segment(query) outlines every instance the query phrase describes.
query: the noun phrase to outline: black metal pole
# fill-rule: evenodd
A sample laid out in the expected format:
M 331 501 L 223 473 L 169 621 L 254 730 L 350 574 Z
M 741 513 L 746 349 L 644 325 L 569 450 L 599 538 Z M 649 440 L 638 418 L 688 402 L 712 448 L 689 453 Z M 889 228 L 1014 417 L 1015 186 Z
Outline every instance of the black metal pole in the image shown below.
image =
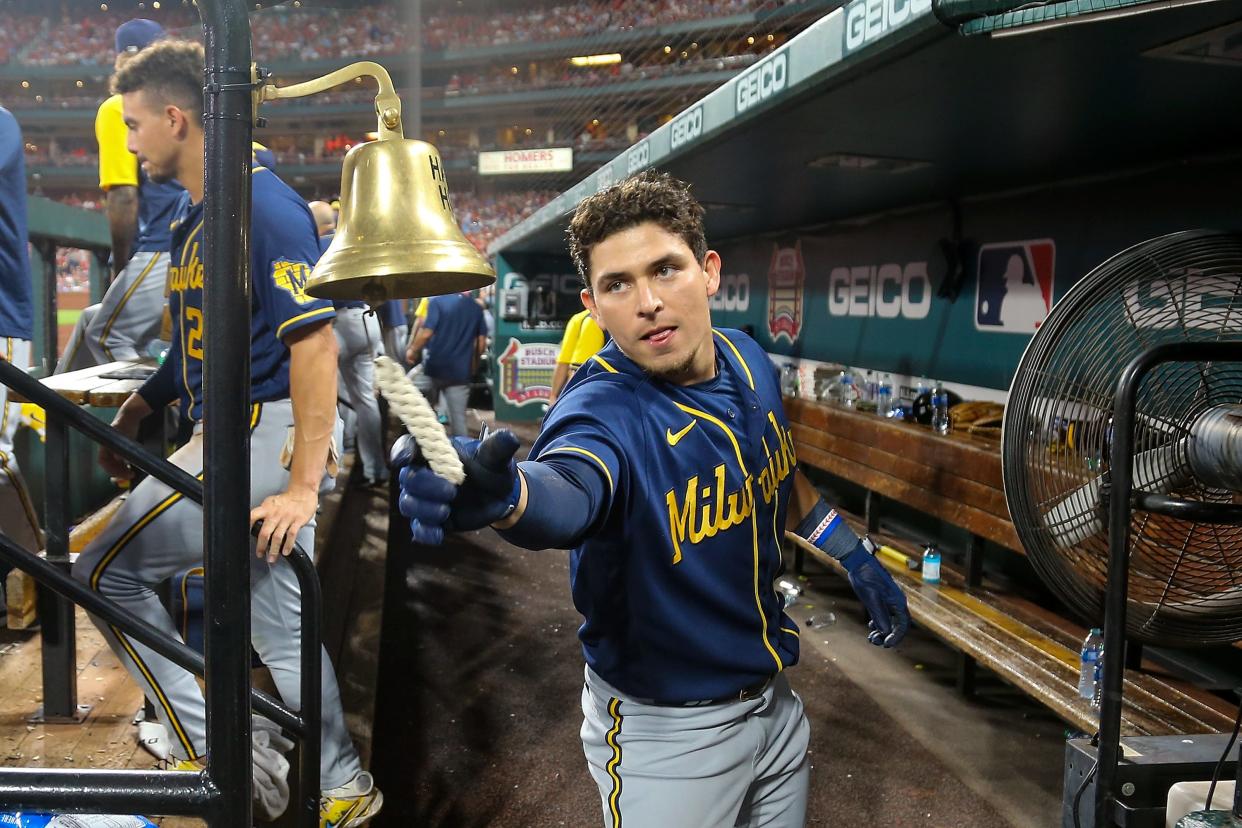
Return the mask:
M 321 587 L 311 559 L 303 553 L 289 558 L 298 574 L 302 600 L 301 715 L 306 731 L 301 741 L 300 756 L 299 791 L 300 813 L 295 811 L 295 824 L 308 828 L 318 826 L 319 818 L 321 738 L 322 638 Z
M 203 418 L 205 426 L 204 461 L 205 639 L 208 772 L 223 793 L 207 823 L 214 828 L 235 828 L 252 824 L 250 689 L 249 434 L 250 348 L 249 251 L 252 118 L 251 28 L 242 0 L 199 0 L 206 52 L 204 108 L 204 305 Z
M 1130 521 L 1133 504 L 1133 450 L 1137 395 L 1143 379 L 1156 365 L 1166 362 L 1192 362 L 1237 361 L 1242 358 L 1242 342 L 1194 342 L 1166 344 L 1149 348 L 1131 361 L 1119 376 L 1113 403 L 1113 440 L 1110 454 L 1108 520 L 1109 557 L 1105 604 L 1102 692 L 1094 806 L 1096 828 L 1110 828 L 1116 824 L 1114 809 L 1114 786 L 1121 753 L 1120 744 L 1126 638 Z
M 159 771 L 90 770 L 46 768 L 2 768 L 0 772 L 0 800 L 7 810 L 76 813 L 156 813 L 168 815 L 201 816 L 224 797 L 203 773 Z
M 43 274 L 43 363 L 40 367 L 42 376 L 50 375 L 57 365 L 58 357 L 58 297 L 56 271 L 56 246 L 54 242 L 45 239 L 35 244 L 41 259 Z
M 75 625 L 75 609 L 72 603 L 40 584 L 38 592 L 38 611 L 41 627 L 43 696 L 42 719 L 46 721 L 69 722 L 80 720 L 77 704 Z M 46 563 L 68 576 L 70 564 L 67 523 L 69 510 L 68 429 L 62 419 L 49 412 L 46 419 L 45 455 L 44 525 L 46 541 Z

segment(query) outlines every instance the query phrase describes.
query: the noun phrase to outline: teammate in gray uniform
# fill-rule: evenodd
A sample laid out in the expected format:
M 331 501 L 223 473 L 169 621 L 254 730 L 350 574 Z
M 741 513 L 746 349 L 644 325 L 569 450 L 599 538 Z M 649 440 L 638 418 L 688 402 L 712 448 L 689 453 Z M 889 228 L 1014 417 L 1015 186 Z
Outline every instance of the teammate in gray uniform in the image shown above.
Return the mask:
M 387 483 L 388 475 L 382 442 L 381 418 L 374 386 L 374 359 L 384 351 L 376 315 L 368 312 L 363 301 L 339 300 L 333 303 L 337 312 L 334 327 L 339 349 L 338 365 L 340 387 L 347 405 L 343 411 L 344 431 L 345 435 L 355 434 L 354 442 L 363 470 L 362 485 L 367 487 Z M 308 204 L 319 233 L 321 250 L 326 252 L 335 231 L 336 216 L 330 205 L 322 201 L 315 201 Z
M 336 343 L 330 323 L 335 314 L 330 303 L 307 296 L 303 288 L 319 253 L 313 222 L 304 202 L 270 170 L 255 167 L 251 184 L 251 406 L 250 469 L 251 521 L 264 521 L 251 561 L 252 643 L 271 672 L 282 699 L 295 710 L 300 706 L 300 594 L 294 570 L 283 558 L 296 543 L 312 551 L 318 495 L 335 474 L 331 445 L 339 428 L 336 410 Z M 116 73 L 113 87 L 122 95 L 130 147 L 140 155 L 153 177 L 183 181 L 188 192 L 173 230 L 170 305 L 173 335 L 170 354 L 159 370 L 119 411 L 113 426 L 132 438 L 142 418 L 179 396 L 185 416 L 196 422 L 193 437 L 169 459 L 192 475 L 229 474 L 231 469 L 203 469 L 203 210 L 202 47 L 194 43 L 167 41 L 149 47 Z M 203 560 L 202 509 L 150 476 L 135 487 L 106 530 L 80 554 L 73 575 L 169 635 L 176 636 L 175 626 L 155 595 L 154 584 Z M 193 769 L 205 757 L 206 725 L 202 696 L 194 676 L 105 624 L 100 630 L 156 706 L 170 733 L 176 768 Z M 358 828 L 378 812 L 383 800 L 349 740 L 332 665 L 325 651 L 322 676 L 321 827 Z M 116 457 L 104 452 L 100 461 L 111 475 L 124 478 L 130 473 Z
M 95 126 L 99 150 L 100 187 L 106 192 L 106 208 L 112 240 L 112 280 L 101 302 L 83 310 L 55 370 L 60 373 L 118 360 L 132 360 L 145 355 L 150 344 L 160 338 L 166 291 L 170 224 L 173 212 L 184 191 L 175 181 L 157 182 L 150 180 L 126 145 L 126 133 L 119 96 L 113 95 L 99 106 Z M 136 18 L 119 26 L 115 35 L 116 53 L 115 68 L 119 70 L 129 59 L 166 34 L 157 22 Z
M 868 548 L 825 503 L 799 471 L 775 369 L 759 345 L 739 331 L 712 329 L 708 302 L 720 285 L 720 256 L 706 247 L 701 208 L 682 182 L 648 171 L 582 201 L 569 225 L 570 250 L 584 282 L 581 299 L 612 341 L 578 370 L 548 415 L 528 461 L 513 463 L 517 440 L 505 430 L 481 440 L 454 439 L 468 476 L 459 488 L 409 458 L 408 443 L 394 447 L 402 481 L 401 508 L 417 541 L 439 543 L 444 533 L 493 525 L 507 541 L 529 548 L 571 548 L 570 577 L 575 605 L 585 618 L 579 633 L 587 663 L 581 738 L 608 828 L 765 826 L 795 828 L 806 823 L 809 724 L 783 670 L 798 662 L 799 633 L 772 584 L 782 571 L 782 529 L 791 528 L 841 561 L 872 619 L 871 643 L 894 647 L 910 624 L 904 596 Z

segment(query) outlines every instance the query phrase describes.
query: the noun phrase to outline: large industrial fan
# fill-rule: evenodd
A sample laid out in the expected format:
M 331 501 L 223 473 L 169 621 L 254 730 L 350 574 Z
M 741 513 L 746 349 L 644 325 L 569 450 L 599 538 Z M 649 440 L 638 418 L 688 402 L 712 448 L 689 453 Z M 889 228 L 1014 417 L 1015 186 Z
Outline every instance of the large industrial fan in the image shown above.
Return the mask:
M 1014 376 L 1003 426 L 1003 472 L 1006 497 L 1016 531 L 1039 575 L 1072 609 L 1093 622 L 1105 618 L 1105 695 L 1101 711 L 1095 825 L 1116 825 L 1112 797 L 1118 759 L 1124 639 L 1177 646 L 1225 643 L 1242 639 L 1242 449 L 1242 235 L 1193 230 L 1150 240 L 1117 254 L 1080 280 L 1054 308 L 1030 343 Z

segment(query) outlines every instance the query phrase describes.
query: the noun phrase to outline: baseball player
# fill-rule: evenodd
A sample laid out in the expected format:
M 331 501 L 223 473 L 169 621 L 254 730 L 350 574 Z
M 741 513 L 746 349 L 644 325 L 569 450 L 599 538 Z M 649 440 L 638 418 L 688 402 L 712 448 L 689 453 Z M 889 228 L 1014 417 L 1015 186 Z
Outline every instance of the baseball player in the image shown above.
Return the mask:
M 380 411 L 374 388 L 374 359 L 383 349 L 378 322 L 375 315 L 368 313 L 366 303 L 359 300 L 337 300 L 332 303 L 336 311 L 334 330 L 339 349 L 338 364 L 339 383 L 353 422 L 344 424 L 346 434 L 356 427 L 355 443 L 363 471 L 361 486 L 368 487 L 387 484 L 388 474 L 384 454 Z M 326 252 L 335 232 L 336 216 L 330 205 L 322 201 L 313 201 L 308 205 L 316 224 L 321 252 Z
M 31 273 L 28 257 L 25 160 L 22 136 L 18 122 L 7 109 L 0 107 L 0 358 L 23 368 L 29 366 L 33 315 Z M 36 552 L 41 547 L 38 520 L 13 452 L 13 438 L 21 419 L 20 404 L 8 401 L 8 388 L 0 384 L 0 531 L 26 550 Z M 0 573 L 0 597 L 4 594 L 5 567 Z
M 100 187 L 106 192 L 106 208 L 112 239 L 112 280 L 101 303 L 83 310 L 56 368 L 57 374 L 116 360 L 131 360 L 146 355 L 148 344 L 160 338 L 161 321 L 163 317 L 170 237 L 169 224 L 184 190 L 176 181 L 152 182 L 127 147 L 120 95 L 112 95 L 99 106 L 94 127 L 99 147 Z M 116 70 L 166 33 L 156 21 L 134 18 L 118 27 L 115 34 Z
M 584 309 L 573 316 L 568 322 L 560 344 L 553 376 L 549 405 L 556 401 L 568 380 L 579 367 L 604 346 L 604 334 L 591 316 L 588 310 Z
M 403 467 L 401 506 L 417 541 L 438 543 L 444 532 L 494 525 L 508 541 L 529 548 L 571 548 L 572 598 L 586 620 L 578 632 L 587 662 L 581 735 L 589 769 L 599 788 L 606 827 L 803 826 L 807 798 L 809 724 L 783 672 L 798 661 L 799 633 L 772 584 L 782 568 L 781 531 L 791 527 L 842 561 L 872 617 L 872 643 L 894 646 L 910 623 L 903 594 L 869 551 L 799 474 L 776 373 L 764 350 L 740 332 L 712 329 L 708 302 L 720 284 L 720 257 L 705 244 L 701 207 L 684 184 L 662 174 L 645 172 L 583 201 L 569 228 L 570 251 L 585 282 L 581 300 L 613 340 L 578 371 L 549 415 L 527 462 L 513 463 L 518 441 L 506 430 L 479 440 L 455 439 L 468 476 L 459 489 L 417 464 Z M 398 463 L 409 460 L 409 443 L 394 447 Z
M 296 710 L 299 706 L 301 600 L 294 571 L 283 558 L 296 542 L 312 550 L 318 493 L 335 472 L 330 457 L 336 420 L 336 347 L 331 303 L 306 296 L 303 286 L 319 253 L 313 222 L 304 202 L 269 170 L 257 167 L 252 174 L 251 260 L 251 521 L 264 521 L 251 562 L 253 644 L 270 671 L 283 700 Z M 141 418 L 179 397 L 184 413 L 196 423 L 192 439 L 169 459 L 192 474 L 231 472 L 203 469 L 203 137 L 201 103 L 204 56 L 200 44 L 168 40 L 149 47 L 122 68 L 114 78 L 114 90 L 122 95 L 130 148 L 139 154 L 153 179 L 180 179 L 188 193 L 178 212 L 173 231 L 170 304 L 173 338 L 170 354 L 158 372 L 119 410 L 113 426 L 132 437 Z M 152 588 L 156 583 L 202 561 L 202 509 L 150 476 L 136 486 L 108 528 L 80 554 L 74 575 L 171 636 L 176 629 Z M 202 696 L 194 676 L 106 625 L 99 625 L 115 652 L 148 694 L 170 732 L 176 768 L 191 769 L 204 758 L 206 735 Z M 382 798 L 350 742 L 330 661 L 324 652 L 321 826 L 361 826 L 380 810 Z M 102 453 L 101 462 L 113 476 L 128 477 L 128 470 L 113 455 Z
M 408 338 L 407 300 L 388 300 L 381 305 L 378 312 L 383 332 L 384 352 L 392 359 L 408 371 L 405 360 L 405 350 Z

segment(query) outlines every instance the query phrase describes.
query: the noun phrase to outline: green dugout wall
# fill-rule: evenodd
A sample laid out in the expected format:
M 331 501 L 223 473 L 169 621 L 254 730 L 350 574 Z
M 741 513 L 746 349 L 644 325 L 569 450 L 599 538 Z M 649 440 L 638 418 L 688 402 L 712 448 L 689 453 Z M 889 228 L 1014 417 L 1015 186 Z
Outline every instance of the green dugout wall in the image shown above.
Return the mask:
M 1131 245 L 1160 234 L 1197 227 L 1237 228 L 1242 222 L 1234 194 L 1242 187 L 1242 171 L 1234 160 L 1178 162 L 1101 181 L 1050 186 L 1017 193 L 969 200 L 955 207 L 947 203 L 854 220 L 847 224 L 710 242 L 723 260 L 722 286 L 712 303 L 714 323 L 726 327 L 753 326 L 757 340 L 772 354 L 936 378 L 960 384 L 1007 390 L 1022 352 L 1047 309 L 1097 264 Z M 533 420 L 542 414 L 564 320 L 581 308 L 577 278 L 568 257 L 515 253 L 498 256 L 498 285 L 496 406 L 501 420 Z M 1196 292 L 1193 274 L 1175 275 L 1168 281 L 1143 287 L 1132 298 L 1133 302 L 1211 303 L 1218 298 Z M 521 312 L 520 318 L 503 318 L 506 298 Z M 536 320 L 531 309 L 549 314 Z

